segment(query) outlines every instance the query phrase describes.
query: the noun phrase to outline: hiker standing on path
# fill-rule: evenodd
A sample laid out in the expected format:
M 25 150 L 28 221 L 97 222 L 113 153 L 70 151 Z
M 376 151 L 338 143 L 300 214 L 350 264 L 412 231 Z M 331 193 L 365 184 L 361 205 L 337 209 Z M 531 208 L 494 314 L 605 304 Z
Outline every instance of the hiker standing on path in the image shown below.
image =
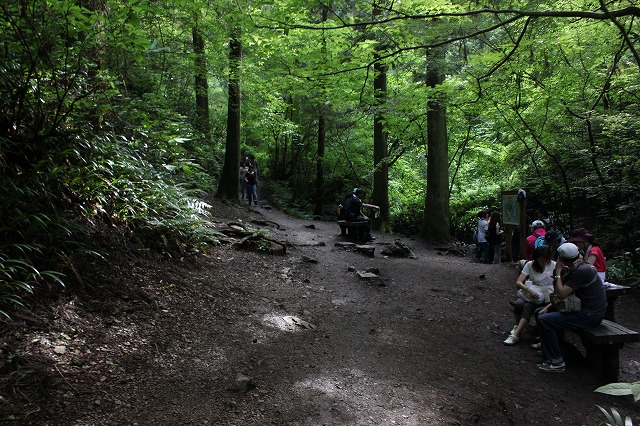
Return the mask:
M 245 175 L 245 181 L 247 185 L 247 192 L 248 204 L 251 205 L 253 200 L 254 205 L 257 205 L 257 199 L 258 201 L 257 192 L 257 186 L 258 182 L 257 177 L 255 170 L 253 166 L 249 166 L 248 170 Z
M 248 198 L 247 195 L 247 183 L 245 179 L 245 176 L 248 171 L 248 161 L 242 160 L 240 164 L 240 176 L 241 196 L 241 200 L 244 201 Z
M 478 249 L 476 253 L 476 259 L 480 260 L 484 263 L 488 263 L 490 260 L 489 256 L 490 254 L 490 246 L 486 238 L 488 231 L 488 222 L 486 218 L 487 212 L 483 210 L 478 213 L 477 239 L 478 243 Z
M 488 223 L 488 231 L 486 235 L 486 239 L 490 245 L 491 248 L 490 252 L 492 255 L 493 264 L 501 264 L 501 247 L 504 230 L 501 229 L 501 222 L 500 213 L 497 211 L 493 211 L 491 214 L 490 219 Z

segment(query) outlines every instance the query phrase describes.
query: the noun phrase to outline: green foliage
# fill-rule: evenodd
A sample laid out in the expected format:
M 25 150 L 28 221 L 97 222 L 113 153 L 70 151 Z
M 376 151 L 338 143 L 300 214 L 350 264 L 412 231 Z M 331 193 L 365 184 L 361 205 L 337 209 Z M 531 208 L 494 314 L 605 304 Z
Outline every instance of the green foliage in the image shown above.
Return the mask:
M 269 197 L 275 205 L 276 205 L 289 215 L 300 218 L 312 218 L 305 204 L 301 204 L 294 200 L 291 188 L 287 187 L 285 182 L 275 180 L 271 180 L 268 187 Z M 306 203 L 310 202 L 307 198 Z
M 640 381 L 628 383 L 624 382 L 616 383 L 611 383 L 597 388 L 595 392 L 618 396 L 632 395 L 636 402 L 640 401 Z
M 500 191 L 526 188 L 530 212 L 545 206 L 562 232 L 584 225 L 600 238 L 609 262 L 609 277 L 618 280 L 637 279 L 640 269 L 640 195 L 636 189 L 640 171 L 638 76 L 635 54 L 621 41 L 618 27 L 599 20 L 545 18 L 508 20 L 512 14 L 475 13 L 473 4 L 462 6 L 444 2 L 395 2 L 377 10 L 368 2 L 333 4 L 325 22 L 317 1 L 218 2 L 214 11 L 207 2 L 183 0 L 165 3 L 111 2 L 108 10 L 83 8 L 75 1 L 16 0 L 0 7 L 0 182 L 0 240 L 4 243 L 3 266 L 15 282 L 4 287 L 26 292 L 54 279 L 41 271 L 57 270 L 53 262 L 82 247 L 82 224 L 104 223 L 126 229 L 132 239 L 174 256 L 198 252 L 215 242 L 215 235 L 205 224 L 207 206 L 197 201 L 217 184 L 225 149 L 228 39 L 232 27 L 243 27 L 242 92 L 242 145 L 259 159 L 262 186 L 268 176 L 272 200 L 292 214 L 305 217 L 313 210 L 318 160 L 324 165 L 324 205 L 333 205 L 356 185 L 371 191 L 373 171 L 373 118 L 382 114 L 388 134 L 390 225 L 395 232 L 417 233 L 424 214 L 427 169 L 427 105 L 435 98 L 447 101 L 451 232 L 457 239 L 468 239 L 480 208 L 498 208 Z M 195 27 L 204 36 L 212 132 L 206 136 L 193 129 L 196 121 L 192 32 Z M 429 46 L 445 50 L 446 82 L 434 88 L 425 87 L 425 73 L 434 65 Z M 387 103 L 379 104 L 371 84 L 376 56 L 388 64 Z M 529 11 L 591 9 L 591 3 L 526 4 Z M 320 118 L 325 124 L 326 148 L 320 160 L 317 148 Z M 621 27 L 637 32 L 632 18 L 620 16 Z M 433 19 L 435 13 L 458 13 Z
M 623 419 L 619 412 L 615 408 L 611 408 L 611 413 L 607 412 L 606 409 L 602 408 L 601 406 L 597 406 L 601 412 L 605 419 L 605 426 L 634 426 L 631 419 L 628 415 Z
M 186 96 L 168 97 L 160 91 L 166 69 L 145 71 L 139 65 L 163 51 L 150 45 L 142 32 L 141 19 L 157 10 L 137 5 L 112 4 L 108 15 L 76 6 L 76 2 L 34 2 L 34 13 L 22 13 L 32 5 L 22 0 L 0 7 L 4 24 L 0 36 L 2 65 L 0 71 L 0 110 L 3 118 L 0 124 L 0 263 L 0 314 L 7 315 L 10 307 L 43 290 L 60 291 L 66 279 L 62 271 L 75 268 L 70 263 L 74 255 L 100 255 L 86 245 L 86 228 L 101 222 L 126 230 L 134 241 L 172 256 L 198 253 L 217 241 L 215 232 L 207 226 L 207 205 L 200 201 L 204 189 L 211 188 L 213 183 L 209 173 L 217 168 L 214 150 L 192 131 L 190 120 L 174 111 Z M 206 158 L 207 170 L 192 156 L 193 152 Z
M 610 383 L 606 385 L 598 387 L 594 392 L 597 392 L 610 395 L 619 396 L 632 395 L 636 402 L 640 401 L 640 381 L 628 383 L 624 382 L 614 383 Z M 606 424 L 608 426 L 632 426 L 632 421 L 630 417 L 623 418 L 615 408 L 611 408 L 611 413 L 607 412 L 603 407 L 597 406 L 605 418 Z
M 41 255 L 41 247 L 33 244 L 13 244 L 9 245 L 0 246 L 0 316 L 9 317 L 6 307 L 13 305 L 22 305 L 24 297 L 33 294 L 35 288 L 41 285 L 57 285 L 64 288 L 63 276 L 60 272 L 47 270 L 41 271 L 36 268 L 30 258 L 31 254 L 36 253 Z
M 607 280 L 613 282 L 633 286 L 640 286 L 640 272 L 635 269 L 631 257 L 629 253 L 625 253 L 624 255 L 607 258 Z

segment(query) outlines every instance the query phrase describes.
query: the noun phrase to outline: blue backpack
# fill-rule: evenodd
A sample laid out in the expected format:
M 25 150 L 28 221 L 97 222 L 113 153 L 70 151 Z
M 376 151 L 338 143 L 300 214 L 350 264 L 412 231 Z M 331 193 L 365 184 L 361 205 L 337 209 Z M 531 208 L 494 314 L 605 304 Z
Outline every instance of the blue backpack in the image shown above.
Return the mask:
M 537 237 L 534 243 L 534 249 L 543 246 L 548 246 L 547 241 L 546 243 L 545 236 L 543 235 Z

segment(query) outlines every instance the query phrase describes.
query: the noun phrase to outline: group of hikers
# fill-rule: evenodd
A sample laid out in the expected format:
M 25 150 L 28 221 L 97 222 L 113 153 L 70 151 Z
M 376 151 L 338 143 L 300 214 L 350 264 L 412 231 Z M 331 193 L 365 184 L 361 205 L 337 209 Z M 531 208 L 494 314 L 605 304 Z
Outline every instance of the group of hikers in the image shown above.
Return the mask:
M 525 241 L 525 259 L 520 261 L 518 265 L 520 272 L 515 284 L 517 289 L 516 298 L 510 302 L 514 313 L 514 325 L 503 343 L 509 347 L 520 342 L 522 333 L 531 320 L 535 319 L 536 342 L 530 345 L 543 356 L 543 361 L 537 364 L 537 368 L 546 372 L 564 372 L 566 367 L 562 349 L 564 331 L 586 329 L 598 326 L 604 318 L 607 308 L 607 298 L 605 289 L 606 275 L 606 260 L 597 239 L 584 228 L 574 229 L 568 239 L 550 227 L 550 222 L 543 214 L 530 224 L 530 232 Z M 495 211 L 487 222 L 487 212 L 483 211 L 478 214 L 477 247 L 477 258 L 488 262 L 499 263 L 501 238 L 503 231 L 500 227 L 500 217 Z M 580 299 L 578 304 L 574 298 Z
M 514 315 L 514 324 L 503 343 L 508 346 L 517 345 L 526 326 L 535 318 L 536 341 L 531 345 L 544 359 L 536 365 L 539 370 L 547 372 L 564 372 L 566 367 L 562 346 L 565 331 L 586 329 L 598 326 L 604 318 L 608 304 L 605 290 L 606 274 L 606 260 L 597 239 L 584 228 L 575 228 L 567 239 L 551 226 L 551 222 L 543 211 L 538 211 L 538 218 L 530 224 L 530 234 L 526 237 L 524 259 L 518 263 L 519 275 L 515 283 L 517 291 L 515 300 L 510 301 Z M 499 212 L 493 211 L 487 221 L 487 211 L 481 211 L 478 215 L 476 259 L 489 263 L 501 263 L 501 247 L 505 232 L 502 226 Z M 364 203 L 365 190 L 356 188 L 347 195 L 337 209 L 338 220 L 366 222 L 366 240 L 371 242 L 370 219 L 362 212 L 364 207 L 379 211 L 379 206 Z

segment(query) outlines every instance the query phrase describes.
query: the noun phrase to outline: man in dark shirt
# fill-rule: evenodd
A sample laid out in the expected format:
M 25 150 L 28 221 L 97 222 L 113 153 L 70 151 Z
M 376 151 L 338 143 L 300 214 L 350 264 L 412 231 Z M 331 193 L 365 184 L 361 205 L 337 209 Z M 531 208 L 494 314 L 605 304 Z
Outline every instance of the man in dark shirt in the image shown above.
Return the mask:
M 257 177 L 255 170 L 253 166 L 249 166 L 248 170 L 245 174 L 244 178 L 247 186 L 247 192 L 248 204 L 251 205 L 253 200 L 253 202 L 256 206 L 258 201 L 257 196 L 257 186 L 258 182 Z
M 581 311 L 564 313 L 558 312 L 548 312 L 549 306 L 542 310 L 537 319 L 541 340 L 541 347 L 545 361 L 537 365 L 538 369 L 549 372 L 561 372 L 565 370 L 565 364 L 561 348 L 561 340 L 558 334 L 566 330 L 575 330 L 591 328 L 598 326 L 604 317 L 607 307 L 607 298 L 603 283 L 596 271 L 591 265 L 583 261 L 577 246 L 572 243 L 564 243 L 557 248 L 558 259 L 554 273 L 553 282 L 554 292 L 561 300 L 574 293 L 581 300 Z
M 349 199 L 348 197 L 343 204 L 343 208 L 345 211 L 344 216 L 347 221 L 358 222 L 367 222 L 365 241 L 372 241 L 376 238 L 372 236 L 370 231 L 371 223 L 370 219 L 362 212 L 362 207 L 376 210 L 380 210 L 378 206 L 364 203 L 362 200 L 364 198 L 365 192 L 363 188 L 356 188 Z

